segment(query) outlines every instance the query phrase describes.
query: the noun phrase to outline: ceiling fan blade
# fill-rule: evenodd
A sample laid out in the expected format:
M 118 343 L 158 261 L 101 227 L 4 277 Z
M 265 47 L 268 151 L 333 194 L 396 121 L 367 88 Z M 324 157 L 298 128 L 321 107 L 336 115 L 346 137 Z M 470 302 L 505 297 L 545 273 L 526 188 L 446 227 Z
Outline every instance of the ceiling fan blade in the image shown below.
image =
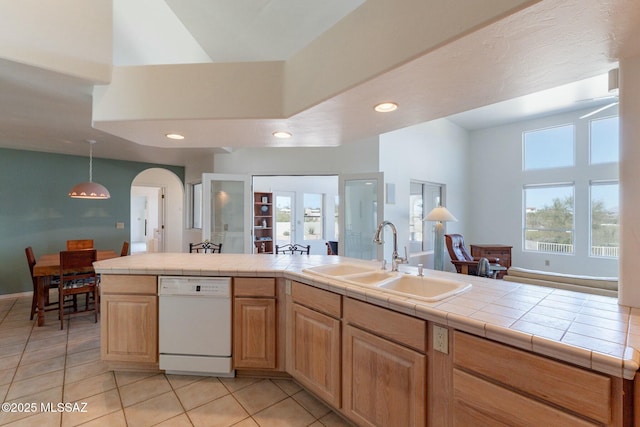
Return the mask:
M 579 117 L 579 119 L 584 119 L 594 115 L 598 113 L 614 106 L 618 104 L 619 102 L 617 101 L 612 103 L 611 103 L 597 109 L 584 115 Z

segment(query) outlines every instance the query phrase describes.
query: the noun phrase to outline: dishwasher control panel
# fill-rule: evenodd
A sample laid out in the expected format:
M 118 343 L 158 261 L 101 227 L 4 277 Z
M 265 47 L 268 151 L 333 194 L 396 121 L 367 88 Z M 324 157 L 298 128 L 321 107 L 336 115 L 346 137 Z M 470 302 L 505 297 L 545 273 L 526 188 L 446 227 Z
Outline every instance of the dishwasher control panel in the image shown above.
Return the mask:
M 175 295 L 196 296 L 198 295 L 216 297 L 231 297 L 231 278 L 227 277 L 204 277 L 182 276 L 160 276 L 158 283 L 158 296 L 169 295 Z

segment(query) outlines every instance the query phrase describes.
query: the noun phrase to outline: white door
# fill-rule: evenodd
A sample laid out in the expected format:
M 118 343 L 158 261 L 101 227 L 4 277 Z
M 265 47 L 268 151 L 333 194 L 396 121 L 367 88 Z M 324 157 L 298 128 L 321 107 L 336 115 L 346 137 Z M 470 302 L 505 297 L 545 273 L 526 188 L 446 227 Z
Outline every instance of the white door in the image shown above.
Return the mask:
M 363 259 L 383 259 L 383 246 L 374 244 L 373 239 L 378 224 L 383 220 L 384 210 L 383 172 L 376 172 L 364 174 L 340 175 L 339 179 L 340 203 L 340 212 L 339 216 L 340 230 L 339 246 L 338 253 L 345 256 Z
M 131 186 L 131 233 L 130 237 L 131 247 L 131 253 L 150 252 L 162 252 L 164 249 L 164 223 L 165 213 L 164 211 L 165 191 L 164 187 L 146 186 Z
M 203 222 L 202 226 L 203 240 L 208 240 L 217 243 L 222 243 L 222 253 L 252 253 L 251 218 L 251 196 L 250 177 L 245 175 L 235 175 L 206 173 L 202 175 L 203 191 Z

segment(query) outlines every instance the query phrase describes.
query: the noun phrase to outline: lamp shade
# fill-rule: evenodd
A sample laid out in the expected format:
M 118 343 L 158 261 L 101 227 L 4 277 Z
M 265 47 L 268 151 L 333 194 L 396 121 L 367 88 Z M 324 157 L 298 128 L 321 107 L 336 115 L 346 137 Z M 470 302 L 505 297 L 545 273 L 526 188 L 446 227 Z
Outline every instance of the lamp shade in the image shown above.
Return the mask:
M 72 198 L 93 199 L 109 199 L 110 195 L 109 191 L 102 185 L 94 182 L 84 182 L 76 185 L 71 189 L 68 195 Z
M 93 182 L 92 177 L 92 159 L 93 145 L 96 141 L 89 140 L 90 153 L 89 154 L 89 181 L 80 183 L 76 185 L 69 191 L 68 196 L 72 198 L 105 200 L 110 198 L 110 193 L 103 185 Z
M 429 212 L 423 221 L 439 221 L 443 222 L 450 221 L 457 222 L 457 218 L 450 213 L 445 207 L 441 206 L 437 206 Z

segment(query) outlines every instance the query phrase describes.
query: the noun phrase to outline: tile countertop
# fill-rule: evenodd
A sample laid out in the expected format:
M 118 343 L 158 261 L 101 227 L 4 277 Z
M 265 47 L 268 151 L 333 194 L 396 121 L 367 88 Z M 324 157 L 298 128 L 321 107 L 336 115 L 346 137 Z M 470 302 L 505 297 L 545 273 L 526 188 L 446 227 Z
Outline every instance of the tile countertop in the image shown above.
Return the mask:
M 416 298 L 398 296 L 378 288 L 359 286 L 302 272 L 307 267 L 344 262 L 380 266 L 379 262 L 370 262 L 337 256 L 313 255 L 263 255 L 164 253 L 150 253 L 116 258 L 95 263 L 96 272 L 103 274 L 133 274 L 215 276 L 252 276 L 285 277 L 407 314 L 445 325 L 480 336 L 618 377 L 633 379 L 640 364 L 640 326 L 640 309 L 619 305 L 615 298 L 571 291 L 424 269 L 425 277 L 436 277 L 473 283 L 471 290 L 436 302 L 426 302 Z M 414 267 L 400 266 L 410 273 L 417 272 Z

